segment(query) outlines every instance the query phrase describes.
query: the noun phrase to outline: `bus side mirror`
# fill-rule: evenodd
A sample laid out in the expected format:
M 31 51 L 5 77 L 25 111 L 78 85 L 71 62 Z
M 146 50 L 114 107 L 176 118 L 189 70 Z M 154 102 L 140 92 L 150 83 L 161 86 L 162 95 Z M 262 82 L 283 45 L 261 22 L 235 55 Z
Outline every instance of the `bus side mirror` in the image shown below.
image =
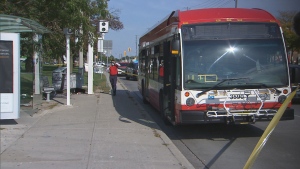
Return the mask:
M 300 36 L 300 12 L 299 12 L 295 15 L 294 20 L 294 24 L 293 22 L 294 29 L 297 35 Z
M 174 39 L 173 41 L 172 39 L 171 47 L 171 51 L 172 55 L 178 55 L 179 53 L 180 47 L 180 43 L 179 39 Z

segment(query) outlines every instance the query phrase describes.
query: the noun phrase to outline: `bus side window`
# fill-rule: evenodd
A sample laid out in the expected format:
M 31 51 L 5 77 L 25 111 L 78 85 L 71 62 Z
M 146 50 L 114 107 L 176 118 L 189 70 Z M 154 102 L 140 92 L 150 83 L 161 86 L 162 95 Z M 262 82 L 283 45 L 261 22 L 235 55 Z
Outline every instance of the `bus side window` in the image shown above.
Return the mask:
M 141 72 L 146 73 L 145 64 L 145 60 L 144 57 L 140 64 L 140 68 Z
M 164 68 L 163 59 L 159 65 L 159 76 L 162 77 L 164 76 Z
M 158 73 L 157 62 L 157 58 L 152 58 L 152 67 L 153 77 L 151 77 L 155 80 L 159 79 L 158 78 Z
M 152 62 L 154 61 L 150 60 L 149 64 L 148 68 L 149 67 L 148 71 L 149 75 L 149 78 L 152 79 L 153 79 L 153 63 Z
M 161 60 L 159 66 L 159 77 L 158 78 L 160 79 L 157 79 L 161 82 L 162 82 L 164 74 L 164 65 L 163 60 Z

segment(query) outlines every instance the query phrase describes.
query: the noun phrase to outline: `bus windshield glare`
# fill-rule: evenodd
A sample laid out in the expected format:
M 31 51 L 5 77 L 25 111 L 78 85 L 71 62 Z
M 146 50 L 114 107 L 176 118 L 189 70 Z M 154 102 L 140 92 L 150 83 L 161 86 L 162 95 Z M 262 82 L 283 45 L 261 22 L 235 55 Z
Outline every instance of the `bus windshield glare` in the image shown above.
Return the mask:
M 258 86 L 264 87 L 282 87 L 288 85 L 287 63 L 286 59 L 284 46 L 278 26 L 273 23 L 260 23 L 256 24 L 250 23 L 225 23 L 221 24 L 182 25 L 182 43 L 184 86 L 185 89 L 206 89 L 214 86 L 225 79 L 234 79 L 218 85 L 218 89 L 243 88 L 258 88 Z

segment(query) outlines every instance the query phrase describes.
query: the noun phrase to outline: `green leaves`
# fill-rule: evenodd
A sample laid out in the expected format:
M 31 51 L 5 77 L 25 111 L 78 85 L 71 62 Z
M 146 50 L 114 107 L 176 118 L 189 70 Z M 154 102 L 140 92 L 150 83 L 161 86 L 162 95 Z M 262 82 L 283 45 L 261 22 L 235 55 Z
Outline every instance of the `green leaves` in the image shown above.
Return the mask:
M 287 47 L 291 50 L 293 51 L 296 50 L 300 51 L 300 37 L 296 35 L 295 31 L 293 27 L 293 23 L 294 17 L 295 16 L 297 12 L 295 11 L 279 11 L 279 16 L 276 18 L 280 21 L 282 29 L 283 29 L 285 39 Z
M 83 33 L 78 42 L 75 46 L 75 35 L 72 35 L 70 40 L 71 44 L 71 51 L 78 51 L 80 46 L 78 45 L 83 45 L 84 54 L 86 51 L 87 45 L 88 36 L 87 32 L 93 32 L 97 35 L 96 26 L 99 20 L 105 20 L 112 21 L 113 25 L 111 29 L 114 30 L 118 30 L 123 29 L 123 25 L 116 13 L 110 13 L 107 8 L 108 8 L 107 0 L 37 0 L 3 0 L 5 1 L 0 3 L 0 9 L 4 9 L 0 13 L 28 18 L 36 21 L 47 28 L 52 31 L 52 34 L 43 34 L 43 43 L 44 57 L 59 59 L 65 52 L 65 36 L 63 33 L 63 28 L 70 28 L 74 30 L 79 30 L 79 27 L 82 26 Z M 21 44 L 23 49 L 31 49 L 33 44 L 30 40 Z M 21 50 L 22 55 L 30 56 L 32 51 L 33 50 Z M 22 36 L 31 39 L 32 33 L 21 35 Z

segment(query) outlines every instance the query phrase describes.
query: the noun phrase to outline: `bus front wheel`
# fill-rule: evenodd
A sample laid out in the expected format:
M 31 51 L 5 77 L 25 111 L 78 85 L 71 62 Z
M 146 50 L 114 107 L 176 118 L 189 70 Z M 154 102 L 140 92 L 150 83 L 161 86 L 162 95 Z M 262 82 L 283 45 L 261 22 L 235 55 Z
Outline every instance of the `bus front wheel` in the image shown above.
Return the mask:
M 166 109 L 168 109 L 168 107 L 166 105 L 167 101 L 165 100 L 164 99 L 163 93 L 161 90 L 159 100 L 160 111 L 160 114 L 164 123 L 169 126 L 170 124 L 171 126 L 171 123 L 168 118 L 166 114 Z

